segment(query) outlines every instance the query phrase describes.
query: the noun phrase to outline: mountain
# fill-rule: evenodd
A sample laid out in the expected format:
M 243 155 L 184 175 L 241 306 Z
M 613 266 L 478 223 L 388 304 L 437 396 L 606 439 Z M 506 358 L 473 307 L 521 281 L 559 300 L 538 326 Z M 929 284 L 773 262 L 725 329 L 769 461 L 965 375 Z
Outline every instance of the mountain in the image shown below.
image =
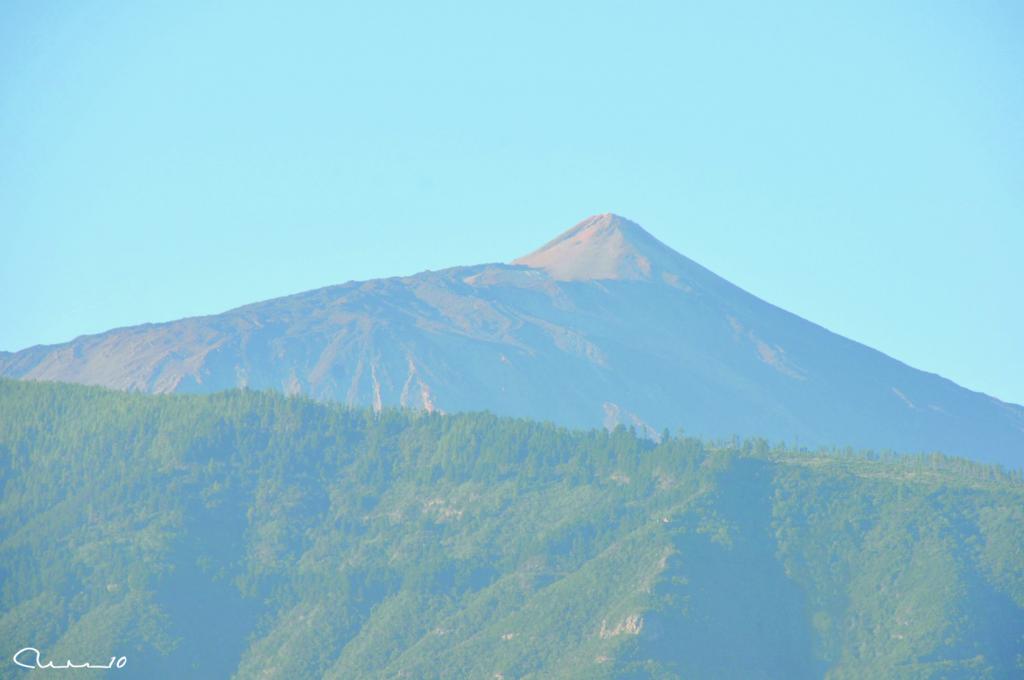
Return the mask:
M 478 413 L 443 415 L 413 411 L 357 409 L 265 392 L 237 391 L 207 395 L 141 395 L 89 387 L 0 380 L 0 651 L 0 678 L 24 677 L 10 658 L 29 645 L 57 664 L 127 658 L 123 670 L 89 671 L 88 678 L 830 678 L 1012 678 L 1024 672 L 1024 486 L 1019 473 L 952 458 L 799 452 L 754 441 L 719 445 L 674 435 L 656 443 L 623 430 L 571 431 L 548 424 Z
M 150 392 L 209 392 L 235 387 L 269 388 L 380 409 L 392 405 L 445 412 L 487 409 L 499 414 L 545 419 L 572 426 L 628 425 L 653 436 L 666 427 L 714 437 L 759 436 L 811 446 L 832 445 L 912 451 L 941 451 L 1019 468 L 1024 458 L 1024 408 L 964 389 L 936 375 L 921 372 L 758 299 L 662 244 L 638 225 L 614 214 L 590 217 L 536 251 L 507 264 L 486 264 L 363 282 L 352 282 L 253 304 L 216 315 L 131 327 L 0 355 L 0 375 L 20 379 L 64 381 Z

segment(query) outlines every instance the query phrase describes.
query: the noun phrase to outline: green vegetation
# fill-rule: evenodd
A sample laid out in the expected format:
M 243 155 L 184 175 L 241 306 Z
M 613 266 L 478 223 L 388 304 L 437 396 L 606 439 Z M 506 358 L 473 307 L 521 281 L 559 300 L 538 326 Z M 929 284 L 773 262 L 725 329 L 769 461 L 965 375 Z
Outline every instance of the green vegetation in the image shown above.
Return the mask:
M 237 391 L 203 396 L 145 396 L 77 386 L 0 381 L 0 634 L 3 678 L 19 675 L 9 656 L 29 644 L 42 650 L 44 659 L 105 662 L 112 655 L 127 655 L 128 665 L 110 677 L 671 678 L 1003 678 L 1024 674 L 1024 489 L 1019 474 L 943 456 L 909 457 L 789 450 L 760 441 L 714 444 L 676 435 L 656 444 L 626 431 L 571 431 L 541 423 L 476 414 L 444 416 L 415 412 L 354 410 L 266 393 Z

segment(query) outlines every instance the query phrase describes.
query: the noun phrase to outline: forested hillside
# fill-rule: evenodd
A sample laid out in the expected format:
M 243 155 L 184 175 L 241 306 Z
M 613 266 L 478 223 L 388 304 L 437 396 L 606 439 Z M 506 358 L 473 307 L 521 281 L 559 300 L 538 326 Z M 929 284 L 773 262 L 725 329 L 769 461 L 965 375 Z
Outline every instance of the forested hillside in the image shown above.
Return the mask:
M 47 660 L 101 661 L 123 654 L 129 663 L 109 677 L 367 678 L 737 677 L 748 678 L 1006 678 L 1024 674 L 1024 489 L 1019 474 L 952 458 L 799 451 L 760 441 L 713 443 L 672 434 L 656 444 L 625 429 L 573 431 L 547 424 L 476 414 L 446 416 L 412 411 L 351 409 L 260 392 L 151 396 L 69 385 L 0 381 L 0 635 L 3 677 L 19 676 L 9 657 L 21 647 L 36 646 Z

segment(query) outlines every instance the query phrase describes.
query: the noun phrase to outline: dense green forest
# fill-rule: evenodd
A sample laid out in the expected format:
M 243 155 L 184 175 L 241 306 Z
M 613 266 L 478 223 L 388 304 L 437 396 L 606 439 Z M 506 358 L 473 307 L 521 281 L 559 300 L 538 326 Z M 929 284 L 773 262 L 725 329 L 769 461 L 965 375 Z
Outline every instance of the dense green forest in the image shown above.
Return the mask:
M 32 645 L 57 663 L 128 658 L 126 667 L 105 675 L 128 678 L 677 678 L 1002 678 L 1024 676 L 1024 487 L 1019 474 L 943 456 L 899 456 L 841 451 L 800 451 L 761 441 L 706 442 L 667 432 L 658 444 L 626 430 L 571 431 L 548 424 L 482 414 L 440 415 L 420 412 L 356 410 L 262 392 L 237 391 L 203 396 L 146 396 L 78 386 L 0 381 L 0 635 L 3 678 L 26 674 L 9 660 L 17 649 Z M 93 670 L 63 673 L 70 677 L 104 675 Z

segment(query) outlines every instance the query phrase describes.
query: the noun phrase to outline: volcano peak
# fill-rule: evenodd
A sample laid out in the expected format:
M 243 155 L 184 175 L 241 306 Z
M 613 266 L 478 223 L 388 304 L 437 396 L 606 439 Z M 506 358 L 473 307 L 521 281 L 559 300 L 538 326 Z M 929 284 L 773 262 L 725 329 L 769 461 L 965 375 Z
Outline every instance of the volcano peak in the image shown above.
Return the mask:
M 659 241 L 634 222 L 613 213 L 605 213 L 586 218 L 534 252 L 516 259 L 511 263 L 543 270 L 557 280 L 650 280 L 656 273 L 675 270 L 679 254 Z

